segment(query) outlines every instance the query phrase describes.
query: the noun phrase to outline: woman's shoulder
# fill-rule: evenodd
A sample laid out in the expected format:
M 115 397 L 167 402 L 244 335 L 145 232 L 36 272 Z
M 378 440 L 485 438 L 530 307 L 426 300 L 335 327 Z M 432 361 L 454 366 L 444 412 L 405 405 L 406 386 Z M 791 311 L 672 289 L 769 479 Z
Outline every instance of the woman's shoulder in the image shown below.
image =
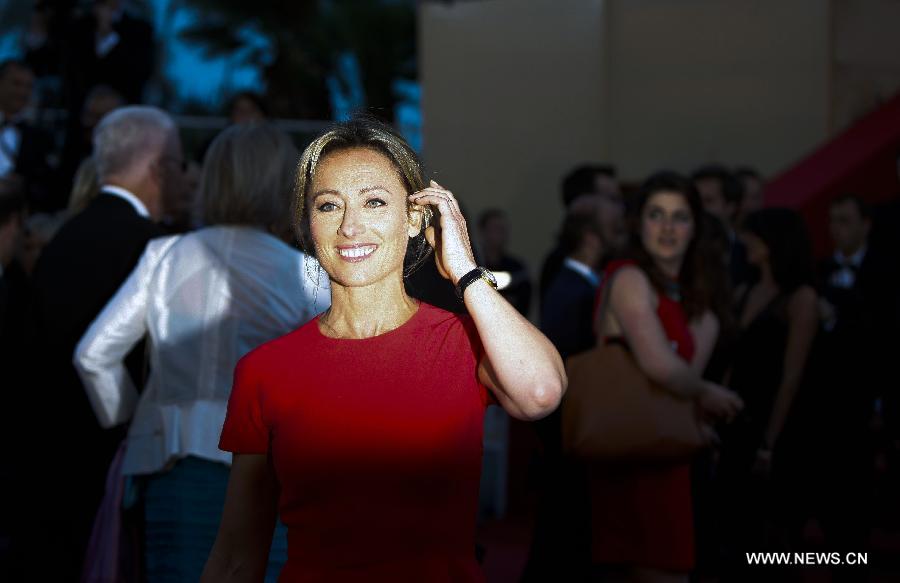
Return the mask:
M 265 369 L 286 361 L 295 362 L 301 362 L 309 347 L 315 340 L 321 336 L 318 332 L 318 315 L 311 319 L 294 330 L 266 342 L 247 352 L 239 361 L 239 366 L 255 369 Z
M 637 291 L 651 290 L 651 286 L 650 279 L 644 271 L 637 263 L 631 260 L 619 260 L 609 264 L 605 271 L 605 281 L 615 285 L 616 291 L 627 290 L 629 294 Z
M 472 322 L 472 318 L 468 314 L 452 312 L 420 300 L 419 312 L 417 318 L 421 326 L 429 328 L 469 326 Z

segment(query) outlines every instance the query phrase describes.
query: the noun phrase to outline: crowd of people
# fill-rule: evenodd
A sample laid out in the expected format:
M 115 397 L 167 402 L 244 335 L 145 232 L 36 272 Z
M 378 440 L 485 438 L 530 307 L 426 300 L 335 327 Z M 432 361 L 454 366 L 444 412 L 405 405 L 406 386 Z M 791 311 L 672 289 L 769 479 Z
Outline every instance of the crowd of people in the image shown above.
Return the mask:
M 124 79 L 107 72 L 123 54 L 145 55 L 146 30 L 111 2 L 97 2 L 85 36 L 96 43 L 71 47 L 81 72 L 68 95 L 70 118 L 64 137 L 53 137 L 24 117 L 36 80 L 60 53 L 47 13 L 31 27 L 29 59 L 0 62 L 0 373 L 5 388 L 2 427 L 11 450 L 0 468 L 0 577 L 5 580 L 108 581 L 226 580 L 238 572 L 257 580 L 480 580 L 474 537 L 484 409 L 494 404 L 530 424 L 542 445 L 534 468 L 539 495 L 525 581 L 723 581 L 758 580 L 743 555 L 745 551 L 809 549 L 811 523 L 828 550 L 866 552 L 877 521 L 900 522 L 885 492 L 900 485 L 900 399 L 890 365 L 900 318 L 900 251 L 895 202 L 877 211 L 852 192 L 831 200 L 828 219 L 834 254 L 816 263 L 803 217 L 794 210 L 765 206 L 765 180 L 753 169 L 705 165 L 690 175 L 660 170 L 633 188 L 620 183 L 614 165 L 578 165 L 561 180 L 564 217 L 537 279 L 508 250 L 511 226 L 504 209 L 489 208 L 468 229 L 463 205 L 451 191 L 427 179 L 417 155 L 390 126 L 362 116 L 334 127 L 299 152 L 290 137 L 267 122 L 265 102 L 247 92 L 231 100 L 229 127 L 186 157 L 173 117 L 138 101 L 148 74 L 143 56 Z M 649 380 L 697 409 L 707 444 L 690 459 L 619 464 L 589 463 L 565 455 L 559 402 L 565 387 L 564 361 L 599 345 L 623 345 Z
M 568 459 L 562 449 L 559 413 L 534 424 L 542 445 L 536 527 L 524 580 L 545 581 L 564 573 L 573 580 L 686 581 L 690 573 L 701 580 L 756 581 L 760 575 L 746 562 L 745 552 L 809 550 L 817 544 L 840 552 L 869 551 L 872 528 L 898 524 L 894 502 L 882 493 L 897 485 L 898 468 L 897 389 L 890 366 L 890 347 L 900 324 L 900 247 L 896 240 L 896 202 L 885 204 L 878 217 L 860 195 L 846 194 L 830 202 L 829 227 L 834 253 L 816 265 L 804 218 L 795 210 L 763 206 L 762 182 L 756 171 L 709 165 L 688 176 L 657 172 L 630 194 L 622 196 L 610 166 L 583 166 L 575 169 L 561 182 L 566 211 L 555 250 L 548 255 L 542 270 L 540 327 L 565 358 L 584 352 L 599 343 L 624 343 L 645 375 L 672 394 L 693 400 L 709 427 L 709 446 L 689 461 L 620 464 L 590 463 Z M 838 569 L 836 579 L 859 575 Z

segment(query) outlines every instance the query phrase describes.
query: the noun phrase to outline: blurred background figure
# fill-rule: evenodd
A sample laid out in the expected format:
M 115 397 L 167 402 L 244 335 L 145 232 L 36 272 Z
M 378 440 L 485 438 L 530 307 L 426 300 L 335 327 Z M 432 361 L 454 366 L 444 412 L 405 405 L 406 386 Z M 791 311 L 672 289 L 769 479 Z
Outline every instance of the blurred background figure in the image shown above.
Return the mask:
M 528 316 L 531 303 L 532 287 L 529 274 L 526 266 L 521 260 L 508 254 L 509 234 L 509 222 L 505 212 L 499 209 L 494 208 L 484 211 L 481 215 L 478 222 L 480 238 L 480 248 L 485 267 L 493 271 L 500 271 L 509 273 L 511 277 L 511 283 L 500 292 L 522 315 Z
M 101 119 L 108 113 L 124 105 L 125 101 L 120 93 L 108 85 L 96 85 L 88 93 L 79 116 L 74 121 L 78 122 L 70 124 L 63 147 L 59 175 L 59 187 L 63 192 L 67 192 L 69 187 L 75 179 L 76 173 L 81 164 L 90 156 L 93 150 L 93 131 Z
M 265 121 L 269 116 L 269 110 L 262 96 L 256 92 L 248 91 L 242 91 L 234 96 L 231 100 L 228 106 L 228 116 L 230 124 L 244 124 Z
M 740 180 L 723 165 L 709 164 L 698 169 L 692 174 L 691 178 L 703 201 L 703 209 L 720 220 L 727 231 L 730 244 L 727 265 L 731 285 L 737 287 L 747 282 L 750 276 L 749 267 L 747 263 L 746 250 L 737 235 L 736 229 L 743 198 L 743 186 Z
M 71 361 L 75 346 L 89 325 L 133 269 L 150 239 L 163 233 L 155 222 L 161 217 L 161 202 L 166 191 L 181 187 L 181 144 L 173 120 L 160 109 L 144 106 L 131 106 L 109 113 L 95 129 L 94 152 L 101 192 L 83 211 L 67 222 L 43 251 L 33 274 L 35 314 L 31 372 L 36 378 L 27 397 L 34 411 L 39 411 L 47 425 L 31 446 L 30 453 L 65 450 L 51 465 L 35 454 L 34 465 L 26 475 L 34 513 L 28 524 L 30 536 L 21 555 L 24 565 L 30 565 L 50 551 L 56 559 L 47 567 L 49 577 L 58 580 L 77 580 L 94 514 L 102 496 L 107 468 L 124 434 L 124 426 L 106 430 L 99 425 Z M 127 360 L 129 372 L 139 387 L 143 374 L 143 351 L 138 347 Z
M 623 202 L 621 191 L 617 180 L 615 167 L 608 165 L 589 165 L 585 164 L 574 168 L 564 177 L 561 187 L 562 200 L 567 213 L 580 198 L 596 196 L 609 206 L 622 208 Z M 542 302 L 548 288 L 563 265 L 565 254 L 557 245 L 544 260 L 540 277 L 540 297 Z M 619 231 L 614 233 L 610 230 L 611 241 L 621 245 L 626 240 L 626 231 L 621 220 L 621 212 L 618 218 L 613 214 L 603 213 L 610 222 L 622 225 Z M 592 266 L 598 270 L 600 265 Z
M 99 85 L 109 86 L 122 96 L 128 104 L 142 103 L 145 84 L 153 73 L 154 63 L 154 50 L 153 29 L 150 23 L 129 13 L 121 0 L 93 0 L 90 11 L 72 23 L 68 50 L 69 54 L 66 81 L 70 112 L 77 118 L 91 89 Z
M 609 294 L 595 318 L 598 342 L 624 343 L 647 378 L 682 398 L 694 400 L 704 419 L 729 419 L 741 408 L 740 399 L 729 389 L 702 379 L 701 375 L 715 344 L 721 314 L 729 309 L 721 290 L 712 287 L 725 281 L 723 277 L 710 277 L 717 267 L 701 249 L 705 246 L 701 199 L 689 180 L 672 172 L 661 172 L 648 177 L 635 196 L 632 239 L 624 260 L 608 264 L 602 294 Z M 687 581 L 696 561 L 691 492 L 690 460 L 650 463 L 624 460 L 620 465 L 595 465 L 589 468 L 592 527 L 592 559 L 596 581 Z
M 52 148 L 52 138 L 48 133 L 30 123 L 24 115 L 31 101 L 34 84 L 34 74 L 29 66 L 22 61 L 8 60 L 0 63 L 0 178 L 14 174 L 20 176 L 23 181 L 27 206 L 32 209 L 45 210 L 52 207 L 51 194 L 51 170 L 48 156 Z
M 722 534 L 729 560 L 727 564 L 736 570 L 731 577 L 755 580 L 759 575 L 751 570 L 742 574 L 747 562 L 738 560 L 748 548 L 785 550 L 798 540 L 807 504 L 807 493 L 802 492 L 804 459 L 797 451 L 802 448 L 794 404 L 803 384 L 818 325 L 817 296 L 814 286 L 814 269 L 810 243 L 802 218 L 794 211 L 782 208 L 768 208 L 750 214 L 742 225 L 740 235 L 746 247 L 748 260 L 758 271 L 758 278 L 738 290 L 739 337 L 735 343 L 728 383 L 745 401 L 745 409 L 734 423 L 722 430 L 722 449 L 717 488 L 722 504 L 718 514 L 725 528 Z
M 739 225 L 744 218 L 751 213 L 763 208 L 764 204 L 764 189 L 765 185 L 761 174 L 755 169 L 747 166 L 743 166 L 736 169 L 734 173 L 737 179 L 740 181 L 743 188 L 743 194 L 736 224 Z
M 86 208 L 100 193 L 100 188 L 98 181 L 96 164 L 93 157 L 91 156 L 84 159 L 78 167 L 74 177 L 67 207 L 67 212 L 70 217 L 76 215 Z
M 532 423 L 542 446 L 536 470 L 539 496 L 531 545 L 523 581 L 544 581 L 559 577 L 569 580 L 580 580 L 588 575 L 590 564 L 590 528 L 586 478 L 581 467 L 563 457 L 561 438 L 561 413 L 558 409 L 545 418 Z M 564 359 L 594 346 L 595 341 L 592 318 L 601 277 L 596 267 L 609 250 L 600 215 L 602 206 L 592 200 L 569 211 L 564 220 L 557 246 L 565 255 L 563 265 L 548 288 L 541 305 L 540 328 Z M 597 197 L 583 197 L 586 201 Z
M 289 245 L 293 170 L 299 155 L 287 136 L 269 125 L 237 125 L 224 131 L 213 143 L 204 165 L 201 190 L 204 228 L 193 233 L 152 240 L 137 267 L 88 330 L 77 348 L 75 362 L 101 426 L 111 427 L 131 420 L 121 474 L 141 477 L 144 513 L 144 554 L 147 581 L 198 580 L 219 527 L 231 455 L 218 449 L 218 435 L 223 423 L 236 362 L 253 348 L 299 327 L 329 305 L 327 281 L 319 289 L 308 271 L 317 269 L 315 262 Z M 140 398 L 125 369 L 124 358 L 147 333 L 150 338 L 150 373 Z M 285 533 L 281 531 L 273 552 L 273 577 L 286 559 Z
M 24 224 L 24 234 L 20 259 L 21 265 L 30 278 L 32 275 L 42 252 L 60 229 L 69 216 L 64 210 L 56 213 L 38 213 L 29 215 Z
M 881 334 L 879 320 L 891 311 L 879 288 L 892 267 L 889 260 L 870 248 L 871 210 L 863 200 L 853 195 L 843 195 L 831 201 L 829 229 L 835 253 L 819 265 L 818 283 L 821 294 L 819 301 L 820 335 L 810 373 L 812 377 L 807 406 L 804 410 L 811 435 L 809 451 L 816 454 L 816 513 L 830 547 L 868 549 L 874 487 L 874 438 L 872 428 L 890 371 L 879 357 L 880 345 L 889 339 Z M 842 500 L 855 500 L 852 511 Z
M 21 363 L 26 355 L 23 341 L 26 334 L 26 322 L 25 317 L 28 299 L 27 279 L 22 268 L 16 260 L 21 240 L 23 218 L 25 211 L 25 200 L 20 181 L 9 177 L 0 179 L 0 372 L 3 386 L 2 403 L 0 410 L 0 438 L 16 440 L 14 419 L 21 414 L 16 397 L 22 386 L 22 376 Z M 13 448 L 0 464 L 0 578 L 10 580 L 11 573 L 6 569 L 12 558 L 11 544 L 18 516 L 22 509 L 18 503 L 18 493 L 14 487 L 17 474 L 22 471 L 20 448 Z

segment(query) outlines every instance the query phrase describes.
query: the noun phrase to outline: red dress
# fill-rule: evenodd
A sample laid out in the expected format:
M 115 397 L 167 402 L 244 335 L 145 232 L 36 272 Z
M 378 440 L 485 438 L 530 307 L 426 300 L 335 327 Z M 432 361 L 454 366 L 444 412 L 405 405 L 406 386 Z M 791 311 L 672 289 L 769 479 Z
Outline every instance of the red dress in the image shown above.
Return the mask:
M 650 465 L 625 469 L 593 468 L 591 472 L 592 526 L 592 556 L 594 564 L 628 564 L 686 573 L 693 568 L 695 551 L 689 463 L 669 465 Z M 668 338 L 680 357 L 690 362 L 694 354 L 694 342 L 681 304 L 660 293 L 657 314 Z M 606 279 L 616 270 L 631 262 L 614 262 L 607 268 Z
M 319 332 L 318 317 L 292 333 L 258 347 L 239 362 L 220 443 L 221 449 L 237 453 L 270 454 L 281 489 L 278 513 L 288 528 L 288 560 L 279 582 L 402 581 L 484 581 L 475 557 L 475 532 L 481 462 L 483 417 L 488 401 L 487 389 L 477 380 L 477 366 L 483 350 L 472 320 L 421 303 L 416 313 L 398 329 L 367 339 L 331 339 Z

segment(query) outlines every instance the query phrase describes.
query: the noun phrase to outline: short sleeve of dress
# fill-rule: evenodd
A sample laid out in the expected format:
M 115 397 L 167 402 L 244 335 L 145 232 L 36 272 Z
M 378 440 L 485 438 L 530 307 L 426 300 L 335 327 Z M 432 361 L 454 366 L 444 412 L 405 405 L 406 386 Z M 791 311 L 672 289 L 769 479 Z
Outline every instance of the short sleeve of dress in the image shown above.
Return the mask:
M 473 320 L 470 316 L 464 316 L 460 318 L 475 358 L 476 374 L 476 380 L 478 384 L 482 402 L 485 407 L 498 404 L 491 390 L 477 379 L 478 369 L 481 362 L 485 354 L 485 351 L 477 329 Z
M 269 444 L 269 431 L 262 415 L 260 388 L 261 384 L 252 361 L 245 357 L 239 361 L 235 369 L 233 385 L 227 408 L 226 417 L 219 443 L 219 449 L 240 454 L 264 454 L 268 452 Z

